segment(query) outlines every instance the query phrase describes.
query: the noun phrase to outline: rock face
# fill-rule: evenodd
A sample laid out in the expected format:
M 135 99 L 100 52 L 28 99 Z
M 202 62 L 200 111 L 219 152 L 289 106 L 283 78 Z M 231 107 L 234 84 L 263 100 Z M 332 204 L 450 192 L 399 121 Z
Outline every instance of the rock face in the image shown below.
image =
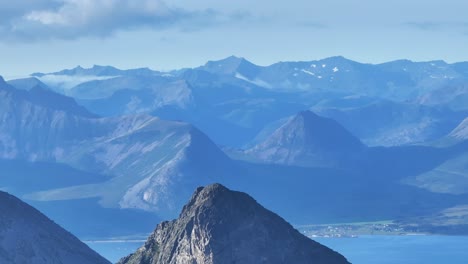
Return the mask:
M 74 236 L 50 220 L 40 212 L 16 198 L 4 192 L 0 192 L 0 263 L 31 264 L 60 264 L 64 263 L 71 264 L 107 264 L 111 263 L 92 250 Z
M 144 246 L 139 249 L 133 254 L 120 260 L 119 264 L 193 264 L 197 263 L 214 264 L 234 263 L 251 264 L 267 263 L 271 264 L 280 263 L 287 263 L 342 264 L 349 263 L 343 256 L 301 234 L 283 219 L 260 205 L 251 197 L 244 193 L 232 191 L 219 184 L 214 184 L 206 187 L 201 187 L 196 190 L 191 199 L 184 207 L 178 219 L 170 222 L 164 222 L 158 225 L 156 229 L 150 236 Z
M 286 165 L 331 167 L 348 162 L 349 157 L 355 156 L 366 148 L 359 140 L 334 120 L 327 118 L 321 117 L 310 111 L 303 111 L 293 117 L 281 127 L 274 131 L 272 135 L 263 142 L 248 150 L 247 153 L 264 162 L 282 164 Z

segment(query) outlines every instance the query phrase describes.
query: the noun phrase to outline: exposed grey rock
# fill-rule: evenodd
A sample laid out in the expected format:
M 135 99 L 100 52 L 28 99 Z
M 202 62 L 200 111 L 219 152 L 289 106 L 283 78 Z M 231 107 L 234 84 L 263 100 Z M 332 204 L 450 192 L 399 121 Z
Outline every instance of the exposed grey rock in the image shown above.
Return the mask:
M 35 209 L 16 198 L 4 192 L 0 192 L 0 263 L 29 264 L 104 264 L 111 263 L 103 258 L 74 236 L 59 226 Z
M 191 199 L 184 207 L 178 219 L 173 221 L 160 223 L 144 245 L 133 254 L 120 260 L 119 264 L 193 264 L 197 263 L 214 264 L 234 263 L 251 264 L 267 263 L 271 264 L 280 263 L 288 263 L 343 264 L 348 262 L 343 256 L 301 234 L 283 219 L 260 205 L 250 196 L 241 192 L 232 191 L 219 184 L 215 184 L 205 187 L 201 187 L 196 190 Z

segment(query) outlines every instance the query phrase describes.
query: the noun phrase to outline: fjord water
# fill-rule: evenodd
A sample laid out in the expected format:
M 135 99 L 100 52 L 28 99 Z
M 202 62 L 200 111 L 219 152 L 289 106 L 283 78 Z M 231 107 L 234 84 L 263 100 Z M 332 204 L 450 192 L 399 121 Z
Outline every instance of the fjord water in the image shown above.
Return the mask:
M 315 240 L 343 254 L 351 263 L 358 264 L 395 264 L 399 263 L 410 264 L 438 264 L 442 263 L 459 264 L 466 264 L 468 259 L 468 236 L 437 236 L 415 235 L 409 235 L 407 236 L 361 236 L 357 238 L 316 238 Z
M 145 240 L 102 240 L 98 241 L 84 241 L 89 247 L 113 263 L 116 263 L 121 258 L 130 254 L 134 252 L 145 243 Z
M 314 240 L 339 252 L 345 256 L 352 264 L 438 264 L 442 263 L 459 264 L 466 264 L 468 259 L 468 236 L 434 236 L 417 235 L 413 236 L 361 236 L 357 238 L 314 238 Z M 131 253 L 144 244 L 144 241 L 111 241 L 87 242 L 90 247 L 114 263 L 122 257 Z

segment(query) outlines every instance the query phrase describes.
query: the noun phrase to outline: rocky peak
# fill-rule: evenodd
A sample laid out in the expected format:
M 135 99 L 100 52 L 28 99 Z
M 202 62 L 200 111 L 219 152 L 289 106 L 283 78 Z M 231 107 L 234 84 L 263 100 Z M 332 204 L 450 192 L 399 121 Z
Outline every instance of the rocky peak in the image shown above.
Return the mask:
M 211 264 L 237 263 L 248 264 L 268 263 L 272 264 L 287 263 L 343 264 L 348 263 L 344 257 L 328 248 L 302 235 L 283 219 L 260 205 L 250 196 L 241 192 L 232 191 L 219 184 L 214 184 L 198 188 L 182 211 L 178 219 L 160 224 L 142 247 L 135 253 L 121 260 L 120 264 L 192 264 L 196 263 Z

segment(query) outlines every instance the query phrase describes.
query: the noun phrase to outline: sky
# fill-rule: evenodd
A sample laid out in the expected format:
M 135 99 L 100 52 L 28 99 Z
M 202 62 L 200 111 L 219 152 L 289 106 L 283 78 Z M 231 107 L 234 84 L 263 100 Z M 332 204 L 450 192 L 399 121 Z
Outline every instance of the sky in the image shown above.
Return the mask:
M 464 0 L 405 0 L 382 1 L 378 0 L 287 0 L 240 0 L 232 1 L 210 0 L 43 0 L 0 0 L 0 75 L 8 79 L 26 76 L 34 72 L 51 72 L 76 66 L 111 65 L 123 69 L 145 67 L 157 70 L 168 70 L 202 65 L 209 60 L 217 60 L 233 55 L 245 58 L 259 65 L 267 65 L 280 61 L 296 61 L 315 60 L 338 55 L 354 60 L 367 63 L 379 63 L 399 59 L 410 59 L 416 61 L 443 60 L 449 62 L 468 61 L 468 1 Z

